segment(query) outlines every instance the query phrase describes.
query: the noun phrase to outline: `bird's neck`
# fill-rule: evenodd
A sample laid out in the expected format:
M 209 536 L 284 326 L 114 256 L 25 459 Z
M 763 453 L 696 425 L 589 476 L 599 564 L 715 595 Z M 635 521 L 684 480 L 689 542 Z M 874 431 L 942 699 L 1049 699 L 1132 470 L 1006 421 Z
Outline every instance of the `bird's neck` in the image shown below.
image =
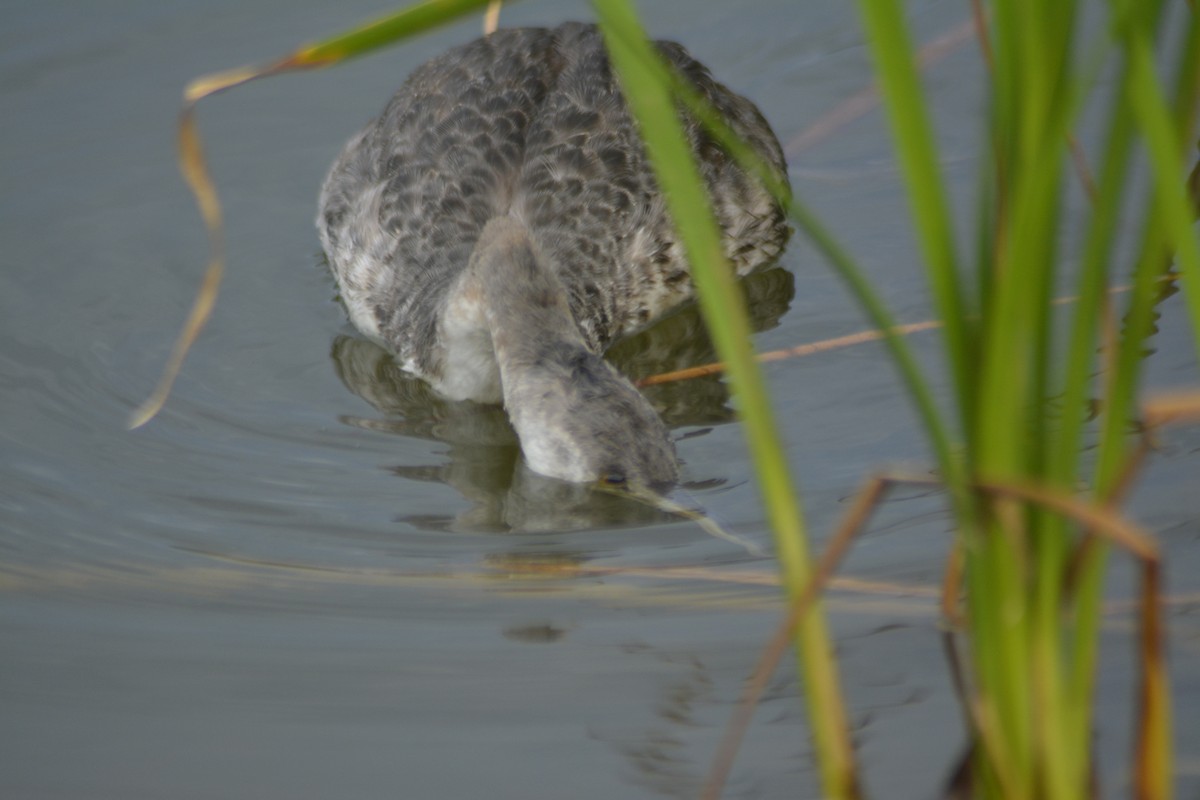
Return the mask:
M 513 218 L 496 218 L 486 225 L 472 255 L 471 277 L 480 291 L 487 322 L 501 371 L 535 367 L 575 349 L 587 350 L 569 306 L 566 289 L 540 256 L 524 225 Z
M 631 472 L 657 483 L 675 479 L 674 453 L 660 420 L 648 401 L 602 357 L 588 349 L 573 317 L 565 287 L 540 255 L 525 226 L 516 220 L 502 217 L 486 225 L 472 255 L 468 276 L 481 302 L 498 364 L 504 403 L 530 467 L 536 472 L 576 482 L 590 482 Z

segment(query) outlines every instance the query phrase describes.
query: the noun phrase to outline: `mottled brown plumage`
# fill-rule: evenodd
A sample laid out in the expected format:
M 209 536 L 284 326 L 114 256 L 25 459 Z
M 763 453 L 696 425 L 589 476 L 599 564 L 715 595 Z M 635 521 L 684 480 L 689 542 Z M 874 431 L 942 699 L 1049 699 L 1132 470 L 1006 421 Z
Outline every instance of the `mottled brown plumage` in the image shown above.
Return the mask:
M 657 485 L 674 481 L 677 469 L 667 433 L 649 405 L 600 355 L 614 341 L 638 330 L 695 296 L 689 271 L 596 28 L 569 23 L 554 29 L 507 29 L 448 52 L 417 69 L 380 116 L 349 142 L 330 171 L 321 195 L 318 228 L 352 320 L 360 330 L 394 350 L 404 366 L 452 398 L 505 403 L 533 470 L 576 482 L 608 478 Z M 780 208 L 690 119 L 686 130 L 714 203 L 727 253 L 740 275 L 771 262 L 789 233 Z M 719 84 L 678 45 L 660 42 L 660 48 L 781 176 L 786 171 L 778 142 L 754 105 Z

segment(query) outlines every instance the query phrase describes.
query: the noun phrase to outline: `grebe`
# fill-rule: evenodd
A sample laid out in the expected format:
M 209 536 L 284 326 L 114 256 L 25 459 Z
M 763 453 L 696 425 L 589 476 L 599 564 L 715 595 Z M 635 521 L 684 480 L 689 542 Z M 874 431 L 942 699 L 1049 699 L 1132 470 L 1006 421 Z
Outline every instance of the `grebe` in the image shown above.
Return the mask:
M 376 119 L 350 140 L 335 161 L 320 192 L 317 228 L 350 318 L 359 331 L 393 351 L 403 366 L 449 398 L 504 403 L 530 470 L 553 478 L 663 489 L 678 480 L 678 463 L 667 430 L 649 402 L 601 354 L 611 345 L 695 297 L 688 267 L 596 27 L 571 22 L 555 29 L 505 29 L 447 52 L 417 69 Z M 782 211 L 770 196 L 689 118 L 685 130 L 713 200 L 727 255 L 740 276 L 768 264 L 778 255 L 790 233 Z M 779 143 L 755 105 L 720 84 L 677 43 L 659 42 L 661 51 L 781 177 L 787 172 Z

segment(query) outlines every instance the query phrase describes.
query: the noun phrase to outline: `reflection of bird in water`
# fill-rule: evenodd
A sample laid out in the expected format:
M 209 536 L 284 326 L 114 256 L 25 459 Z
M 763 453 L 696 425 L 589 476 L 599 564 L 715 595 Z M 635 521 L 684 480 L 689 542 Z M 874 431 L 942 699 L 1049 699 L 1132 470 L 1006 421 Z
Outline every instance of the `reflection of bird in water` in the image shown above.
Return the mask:
M 333 342 L 331 357 L 335 371 L 346 387 L 381 413 L 379 417 L 343 416 L 344 423 L 375 431 L 447 444 L 447 458 L 436 464 L 405 464 L 392 469 L 407 480 L 439 482 L 452 486 L 473 504 L 469 510 L 442 517 L 402 518 L 420 528 L 462 530 L 563 530 L 648 524 L 677 518 L 643 503 L 559 481 L 547 480 L 520 468 L 518 442 L 501 408 L 448 400 L 438 395 L 427 383 L 403 371 L 388 351 L 362 338 L 340 335 Z M 613 347 L 607 355 L 619 370 L 635 379 L 710 362 L 716 357 L 697 308 L 693 305 Z M 705 426 L 733 419 L 727 388 L 717 375 L 702 378 L 647 387 L 644 394 L 668 426 Z M 743 282 L 755 331 L 773 328 L 788 308 L 794 292 L 794 277 L 785 269 L 769 269 L 750 276 Z M 701 491 L 723 481 L 720 476 L 705 476 L 704 482 L 685 484 L 686 489 Z
M 352 321 L 361 331 L 394 351 L 403 366 L 452 400 L 503 401 L 531 470 L 573 482 L 603 481 L 660 487 L 676 481 L 678 468 L 667 430 L 647 400 L 600 355 L 610 344 L 644 327 L 695 296 L 686 263 L 595 27 L 569 23 L 555 29 L 508 29 L 449 52 L 418 69 L 376 120 L 350 141 L 334 164 L 321 192 L 318 227 Z M 766 265 L 778 254 L 789 234 L 782 212 L 761 186 L 743 172 L 693 121 L 686 122 L 688 138 L 714 202 L 727 254 L 740 275 Z M 754 105 L 720 85 L 678 45 L 663 43 L 661 50 L 780 175 L 786 171 L 778 142 Z
M 400 367 L 386 349 L 363 339 L 340 334 L 333 342 L 330 356 L 336 373 L 345 386 L 387 417 L 373 420 L 355 418 L 350 424 L 402 435 L 467 445 L 516 444 L 503 412 L 490 406 L 450 401 Z M 717 358 L 697 307 L 693 304 L 655 325 L 614 345 L 605 355 L 619 371 L 634 380 L 712 362 Z M 718 375 L 650 386 L 642 391 L 668 427 L 722 423 L 733 419 L 727 387 Z M 751 312 L 751 324 L 755 333 L 773 329 L 787 311 L 794 294 L 794 276 L 786 269 L 770 269 L 749 276 L 742 284 Z

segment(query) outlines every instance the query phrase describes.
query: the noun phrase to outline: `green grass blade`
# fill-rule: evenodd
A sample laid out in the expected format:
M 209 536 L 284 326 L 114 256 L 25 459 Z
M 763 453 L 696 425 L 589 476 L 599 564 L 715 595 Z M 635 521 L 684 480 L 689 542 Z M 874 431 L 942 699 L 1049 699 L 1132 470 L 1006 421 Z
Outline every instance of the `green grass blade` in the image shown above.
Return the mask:
M 881 86 L 938 316 L 946 324 L 945 339 L 959 417 L 968 446 L 965 451 L 972 474 L 978 467 L 977 459 L 1006 461 L 1015 466 L 1023 460 L 1019 447 L 1025 430 L 1023 400 L 1028 388 L 1028 363 L 1024 358 L 994 362 L 996 348 L 1015 353 L 1028 346 L 1028 329 L 1017 339 L 999 339 L 998 332 L 1029 325 L 1025 310 L 1013 301 L 1012 275 L 985 276 L 992 281 L 983 315 L 992 352 L 980 352 L 980 362 L 975 361 L 976 337 L 957 265 L 950 207 L 937 164 L 936 144 L 914 62 L 903 13 L 895 0 L 860 0 L 859 6 Z M 996 734 L 1003 738 L 1010 763 L 995 765 L 996 775 L 1008 775 L 1019 782 L 1013 789 L 1024 792 L 1031 789 L 1029 711 L 1027 704 L 1027 648 L 1025 599 L 1021 591 L 1020 561 L 1015 542 L 1001 535 L 992 522 L 986 530 L 975 517 L 957 519 L 967 551 L 968 610 L 972 627 L 972 651 L 981 697 Z M 999 432 L 979 418 L 976 398 L 995 414 L 1003 410 L 1002 428 L 1008 439 L 998 439 Z M 1005 45 L 1019 42 L 1002 28 L 997 36 L 1004 56 Z M 987 392 L 997 390 L 1018 401 L 1001 405 Z M 1007 375 L 998 381 L 1001 364 Z M 1013 469 L 998 474 L 1019 474 Z
M 1126 96 L 1145 141 L 1154 177 L 1154 197 L 1160 211 L 1167 241 L 1167 251 L 1175 253 L 1177 268 L 1182 275 L 1186 301 L 1193 321 L 1193 332 L 1196 337 L 1197 354 L 1200 355 L 1200 246 L 1193 228 L 1194 212 L 1185 188 L 1185 171 L 1181 158 L 1185 144 L 1176 128 L 1156 73 L 1149 33 L 1144 26 L 1130 25 L 1127 30 L 1126 46 L 1130 62 L 1131 78 Z M 1195 49 L 1193 45 L 1191 55 L 1194 69 Z M 1189 26 L 1194 35 L 1196 28 L 1194 24 Z
M 775 537 L 778 555 L 790 593 L 797 597 L 811 577 L 812 570 L 799 501 L 780 442 L 762 377 L 751 348 L 750 327 L 738 285 L 725 259 L 706 190 L 686 142 L 668 86 L 641 68 L 648 61 L 657 58 L 628 0 L 597 0 L 594 6 L 630 108 L 639 123 L 648 154 L 687 253 L 700 298 L 700 306 L 720 356 L 725 361 Z M 851 744 L 831 640 L 819 606 L 805 614 L 797 635 L 824 791 L 829 797 L 852 798 L 858 794 Z
M 1097 494 L 1105 499 L 1118 490 L 1130 449 L 1129 433 L 1144 354 L 1144 343 L 1152 329 L 1155 305 L 1162 296 L 1159 280 L 1170 265 L 1170 254 L 1174 252 L 1184 279 L 1187 303 L 1196 335 L 1200 337 L 1200 295 L 1197 245 L 1191 223 L 1192 212 L 1186 196 L 1181 155 L 1197 100 L 1185 88 L 1194 85 L 1198 49 L 1194 41 L 1186 41 L 1177 86 L 1175 117 L 1170 114 L 1154 65 L 1150 42 L 1161 4 L 1151 3 L 1120 7 L 1112 3 L 1115 28 L 1129 66 L 1118 99 L 1140 128 L 1150 159 L 1152 174 L 1151 198 L 1134 278 L 1134 285 L 1113 375 L 1108 383 L 1096 478 Z M 1080 718 L 1077 728 L 1089 728 L 1091 717 L 1090 697 L 1100 619 L 1100 597 L 1108 547 L 1095 547 L 1080 568 L 1078 618 L 1073 654 L 1075 709 Z M 1151 750 L 1143 754 L 1164 777 L 1170 774 L 1169 708 L 1164 705 L 1151 711 L 1162 730 L 1150 732 Z M 1169 783 L 1158 782 L 1155 796 L 1169 796 Z M 1188 37 L 1197 35 L 1195 15 L 1188 26 Z
M 780 203 L 821 254 L 828 260 L 877 329 L 884 333 L 884 339 L 911 399 L 926 429 L 943 478 L 958 505 L 966 508 L 972 502 L 966 492 L 961 460 L 954 452 L 950 435 L 924 376 L 904 337 L 895 332 L 897 322 L 872 287 L 857 263 L 813 212 L 793 194 L 791 186 L 779 178 L 750 147 L 746 145 L 702 96 L 669 64 L 658 58 L 637 61 L 639 69 L 656 80 L 669 84 L 674 94 L 746 171 L 756 176 Z
M 302 67 L 320 67 L 365 54 L 448 22 L 460 16 L 484 8 L 490 0 L 426 0 L 320 41 L 304 45 L 285 59 L 289 66 Z
M 1085 236 L 1076 293 L 1077 297 L 1065 357 L 1060 418 L 1048 456 L 1046 483 L 1064 490 L 1072 489 L 1078 479 L 1085 426 L 1090 405 L 1088 395 L 1093 386 L 1091 376 L 1095 368 L 1100 310 L 1104 304 L 1111 259 L 1127 177 L 1133 139 L 1132 120 L 1119 104 L 1111 110 L 1107 138 L 1100 160 L 1100 174 Z M 1076 651 L 1068 643 L 1065 670 L 1066 691 L 1062 693 L 1065 745 L 1068 749 L 1061 770 L 1073 785 L 1083 785 L 1087 778 L 1092 677 L 1095 673 L 1095 648 L 1089 647 Z M 1054 595 L 1042 597 L 1043 613 L 1056 613 L 1061 601 L 1061 585 L 1068 555 L 1065 524 L 1057 524 L 1051 535 L 1056 546 L 1041 548 L 1039 564 L 1039 584 L 1054 588 Z M 1077 590 L 1074 595 L 1086 605 L 1100 601 Z

